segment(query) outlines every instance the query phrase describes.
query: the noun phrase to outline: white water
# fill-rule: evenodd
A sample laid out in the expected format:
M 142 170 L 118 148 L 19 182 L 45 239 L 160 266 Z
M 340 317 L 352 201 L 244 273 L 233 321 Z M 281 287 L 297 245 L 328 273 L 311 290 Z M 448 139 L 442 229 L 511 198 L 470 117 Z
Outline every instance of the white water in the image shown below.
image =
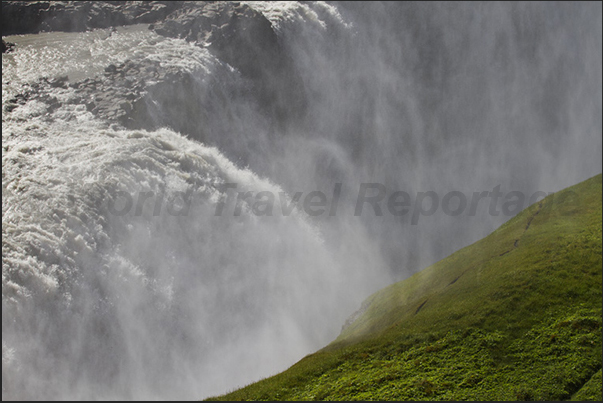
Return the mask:
M 337 259 L 325 246 L 318 227 L 297 210 L 290 216 L 257 217 L 247 211 L 240 217 L 214 216 L 216 203 L 234 196 L 220 191 L 222 183 L 237 183 L 237 191 L 270 191 L 277 195 L 282 189 L 250 171 L 236 167 L 219 152 L 166 129 L 153 132 L 120 130 L 94 118 L 83 105 L 64 105 L 50 114 L 43 101 L 33 100 L 3 116 L 3 370 L 3 398 L 104 399 L 191 399 L 219 393 L 280 371 L 335 338 L 348 312 L 359 302 L 359 296 L 348 292 L 350 286 L 366 295 L 375 285 L 354 276 L 360 265 Z M 144 57 L 194 73 L 201 78 L 210 75 L 215 61 L 207 51 L 180 40 L 162 38 L 141 26 L 76 34 L 42 34 L 11 38 L 19 47 L 19 51 L 3 57 L 3 103 L 37 79 L 67 75 L 72 82 L 101 73 L 106 65 Z M 124 216 L 111 215 L 108 206 L 121 203 L 117 191 L 128 192 L 136 202 L 141 192 L 155 192 L 137 217 L 133 211 Z M 180 191 L 194 194 L 193 203 L 185 217 L 168 214 L 169 199 Z M 51 94 L 66 103 L 74 90 L 57 89 Z M 164 198 L 161 213 L 153 215 L 159 194 Z
M 329 322 L 343 298 L 342 291 L 332 280 L 346 275 L 339 263 L 325 250 L 317 230 L 301 217 L 257 217 L 245 214 L 242 219 L 214 217 L 215 204 L 223 195 L 217 189 L 222 182 L 238 182 L 240 190 L 278 190 L 275 186 L 231 164 L 217 150 L 199 145 L 165 129 L 154 133 L 115 131 L 79 120 L 78 125 L 31 123 L 18 132 L 10 130 L 4 145 L 10 147 L 3 157 L 5 178 L 3 193 L 3 358 L 3 385 L 16 397 L 42 397 L 41 393 L 56 397 L 143 398 L 200 396 L 274 372 L 337 335 Z M 168 200 L 172 193 L 192 189 L 196 198 L 187 216 L 153 215 L 154 199 L 146 204 L 141 216 L 112 217 L 104 203 L 112 202 L 111 190 L 124 190 L 136 197 L 142 191 L 153 191 Z M 308 290 L 299 284 L 313 284 Z
M 542 28 L 522 16 L 559 16 L 555 7 L 519 6 L 512 10 L 499 5 L 474 9 L 472 5 L 411 5 L 398 10 L 389 5 L 330 5 L 323 3 L 247 2 L 268 18 L 296 64 L 311 101 L 304 122 L 274 136 L 270 119 L 240 100 L 215 101 L 208 121 L 197 120 L 207 145 L 167 128 L 154 131 L 130 130 L 96 119 L 84 106 L 67 102 L 77 95 L 73 89 L 48 89 L 61 105 L 51 112 L 43 99 L 33 99 L 2 116 L 3 186 L 2 378 L 4 399 L 196 399 L 223 392 L 278 372 L 335 339 L 345 319 L 369 293 L 390 282 L 390 268 L 402 277 L 483 236 L 507 218 L 481 214 L 463 219 L 439 215 L 423 218 L 419 226 L 409 227 L 407 218 L 352 217 L 353 193 L 359 182 L 381 182 L 393 190 L 483 191 L 501 183 L 508 189 L 553 191 L 600 172 L 601 124 L 601 16 L 582 7 Z M 70 83 L 100 74 L 110 64 L 146 59 L 192 74 L 199 85 L 244 85 L 237 71 L 202 49 L 182 40 L 163 38 L 140 26 L 73 34 L 56 33 L 7 38 L 17 44 L 17 52 L 3 55 L 3 105 L 42 77 L 69 76 Z M 246 210 L 240 217 L 214 215 L 217 203 L 226 200 L 231 208 L 237 194 L 221 191 L 223 183 L 237 183 L 237 191 L 324 191 L 328 194 L 337 181 L 349 191 L 336 218 L 310 218 L 300 211 L 284 218 L 277 207 L 272 217 L 258 217 Z M 154 196 L 124 216 L 110 213 L 125 191 L 136 203 L 142 192 L 152 192 Z M 187 215 L 177 215 L 180 191 L 195 195 Z M 155 215 L 159 195 L 164 201 Z

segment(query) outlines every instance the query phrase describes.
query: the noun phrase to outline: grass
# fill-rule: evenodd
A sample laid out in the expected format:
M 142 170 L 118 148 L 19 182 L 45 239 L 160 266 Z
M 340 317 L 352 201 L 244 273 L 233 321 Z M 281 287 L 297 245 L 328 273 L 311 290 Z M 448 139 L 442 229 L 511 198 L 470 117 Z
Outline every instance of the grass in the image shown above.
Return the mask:
M 597 176 L 553 195 L 529 207 L 488 236 L 405 280 L 386 287 L 368 298 L 366 311 L 333 342 L 321 350 L 304 358 L 286 371 L 228 394 L 207 400 L 585 400 L 601 400 L 602 329 L 602 176 Z

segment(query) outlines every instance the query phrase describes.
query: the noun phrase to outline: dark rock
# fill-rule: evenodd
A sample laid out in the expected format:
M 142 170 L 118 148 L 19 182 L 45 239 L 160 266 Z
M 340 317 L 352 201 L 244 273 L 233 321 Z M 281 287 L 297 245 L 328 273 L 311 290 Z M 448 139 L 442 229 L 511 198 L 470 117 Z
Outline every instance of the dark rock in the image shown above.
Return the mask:
M 117 71 L 117 67 L 113 64 L 112 64 L 105 68 L 105 72 L 109 74 L 115 73 Z
M 48 80 L 49 83 L 51 87 L 56 88 L 67 88 L 68 78 L 68 76 L 63 76 Z
M 31 97 L 33 92 L 30 90 L 22 93 L 16 94 L 12 99 L 8 100 L 3 109 L 6 112 L 11 112 L 18 107 L 25 104 L 30 98 Z
M 14 48 L 15 44 L 10 42 L 5 42 L 3 38 L 2 41 L 2 53 L 6 53 L 12 51 Z
M 87 110 L 89 111 L 93 111 L 98 106 L 92 101 L 85 103 L 85 105 Z
M 8 102 L 4 107 L 4 111 L 9 112 L 11 112 L 19 106 L 18 104 L 12 102 Z
M 130 102 L 125 101 L 120 104 L 120 108 L 124 110 L 127 114 L 131 112 L 133 108 Z

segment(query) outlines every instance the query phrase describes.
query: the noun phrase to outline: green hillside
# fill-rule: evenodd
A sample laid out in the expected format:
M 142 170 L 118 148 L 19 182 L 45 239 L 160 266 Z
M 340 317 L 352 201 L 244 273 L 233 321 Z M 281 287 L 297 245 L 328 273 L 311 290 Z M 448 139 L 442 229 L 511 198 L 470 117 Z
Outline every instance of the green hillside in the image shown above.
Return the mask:
M 566 400 L 601 400 L 602 376 L 602 175 L 597 176 L 553 195 L 529 207 L 488 236 L 407 279 L 380 290 L 364 302 L 364 312 L 329 346 L 306 357 L 284 372 L 212 400 Z

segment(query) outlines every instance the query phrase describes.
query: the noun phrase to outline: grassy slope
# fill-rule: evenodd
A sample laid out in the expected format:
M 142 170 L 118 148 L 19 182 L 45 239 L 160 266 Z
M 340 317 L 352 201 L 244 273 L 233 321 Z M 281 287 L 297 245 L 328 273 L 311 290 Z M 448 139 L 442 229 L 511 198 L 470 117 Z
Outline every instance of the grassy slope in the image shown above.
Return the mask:
M 601 333 L 602 305 L 602 176 L 598 175 L 529 207 L 490 235 L 407 279 L 385 288 L 368 298 L 368 309 L 330 345 L 306 357 L 286 371 L 215 399 L 234 400 L 494 400 L 601 400 L 602 337 Z

